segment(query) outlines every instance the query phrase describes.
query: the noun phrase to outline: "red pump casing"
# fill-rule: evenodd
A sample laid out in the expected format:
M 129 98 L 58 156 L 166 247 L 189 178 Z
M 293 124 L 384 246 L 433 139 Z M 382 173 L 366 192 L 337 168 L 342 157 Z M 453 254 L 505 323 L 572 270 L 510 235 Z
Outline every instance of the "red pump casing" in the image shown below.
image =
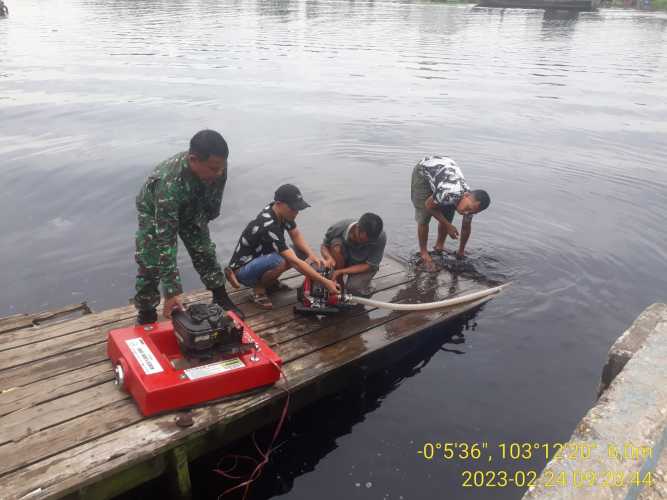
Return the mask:
M 274 384 L 280 377 L 281 358 L 233 312 L 227 312 L 238 326 L 243 328 L 243 344 L 257 345 L 257 349 L 246 353 L 193 362 L 184 357 L 180 351 L 171 321 L 136 326 L 113 330 L 108 333 L 107 353 L 113 363 L 117 382 L 133 396 L 142 414 L 147 416 L 162 412 L 191 406 L 244 392 L 259 387 Z

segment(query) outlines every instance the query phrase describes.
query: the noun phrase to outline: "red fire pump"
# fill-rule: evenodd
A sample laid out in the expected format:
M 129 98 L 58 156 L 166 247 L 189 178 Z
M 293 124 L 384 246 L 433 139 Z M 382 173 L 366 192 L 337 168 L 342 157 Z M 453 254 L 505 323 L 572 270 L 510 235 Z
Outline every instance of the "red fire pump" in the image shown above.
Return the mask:
M 332 315 L 353 308 L 355 305 L 348 302 L 349 296 L 344 293 L 344 289 L 340 294 L 331 294 L 322 283 L 313 280 L 306 276 L 302 285 L 297 288 L 297 303 L 294 307 L 295 312 L 302 315 Z M 331 279 L 333 274 L 334 269 L 323 267 L 315 267 L 316 271 L 327 279 Z
M 136 326 L 109 331 L 107 349 L 109 358 L 113 361 L 116 383 L 133 396 L 141 412 L 146 416 L 174 409 L 187 407 L 244 392 L 256 388 L 273 384 L 279 379 L 281 360 L 258 335 L 233 312 L 223 310 L 218 305 L 194 304 L 185 311 L 174 311 L 171 321 Z

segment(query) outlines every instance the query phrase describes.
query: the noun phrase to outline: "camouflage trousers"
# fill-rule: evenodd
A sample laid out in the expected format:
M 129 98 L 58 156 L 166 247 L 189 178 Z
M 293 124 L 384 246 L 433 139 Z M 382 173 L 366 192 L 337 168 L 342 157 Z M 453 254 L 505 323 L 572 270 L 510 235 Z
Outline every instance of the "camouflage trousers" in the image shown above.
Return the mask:
M 135 258 L 138 268 L 135 285 L 136 294 L 133 301 L 135 306 L 138 310 L 144 310 L 155 309 L 160 302 L 160 293 L 159 286 L 161 281 L 165 296 L 172 296 L 182 292 L 181 279 L 176 264 L 177 243 L 171 248 L 161 251 L 156 244 L 156 230 L 153 214 L 144 214 L 140 212 L 138 216 L 139 226 L 136 235 L 136 241 Z M 206 288 L 211 290 L 223 286 L 225 282 L 225 277 L 217 258 L 215 244 L 211 241 L 207 221 L 197 223 L 182 224 L 177 232 L 190 256 L 194 267 Z

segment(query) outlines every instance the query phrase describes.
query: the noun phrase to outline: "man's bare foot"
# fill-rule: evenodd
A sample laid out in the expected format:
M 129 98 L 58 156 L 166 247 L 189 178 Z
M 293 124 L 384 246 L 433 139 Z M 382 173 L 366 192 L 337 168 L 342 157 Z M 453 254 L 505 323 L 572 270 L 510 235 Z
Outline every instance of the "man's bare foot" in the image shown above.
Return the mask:
M 227 280 L 233 287 L 237 289 L 241 287 L 241 285 L 237 279 L 235 273 L 231 268 L 227 267 L 224 271 Z
M 432 250 L 432 253 L 439 256 L 445 255 L 447 252 L 443 247 L 439 247 L 435 246 Z

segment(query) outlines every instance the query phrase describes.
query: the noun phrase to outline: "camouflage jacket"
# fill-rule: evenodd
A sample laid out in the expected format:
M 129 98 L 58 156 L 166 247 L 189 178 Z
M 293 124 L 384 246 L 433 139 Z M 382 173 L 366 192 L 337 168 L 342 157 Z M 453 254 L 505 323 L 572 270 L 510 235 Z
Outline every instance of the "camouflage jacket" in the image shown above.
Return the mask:
M 189 237 L 207 240 L 195 242 L 199 245 L 209 243 L 210 239 L 207 227 L 208 222 L 219 217 L 224 188 L 227 178 L 227 171 L 212 184 L 203 183 L 191 170 L 187 158 L 189 152 L 182 152 L 159 164 L 147 179 L 136 199 L 136 204 L 139 217 L 139 232 L 137 240 L 137 252 L 147 266 L 158 268 L 163 288 L 167 297 L 182 293 L 181 281 L 177 266 L 178 233 L 184 240 Z

